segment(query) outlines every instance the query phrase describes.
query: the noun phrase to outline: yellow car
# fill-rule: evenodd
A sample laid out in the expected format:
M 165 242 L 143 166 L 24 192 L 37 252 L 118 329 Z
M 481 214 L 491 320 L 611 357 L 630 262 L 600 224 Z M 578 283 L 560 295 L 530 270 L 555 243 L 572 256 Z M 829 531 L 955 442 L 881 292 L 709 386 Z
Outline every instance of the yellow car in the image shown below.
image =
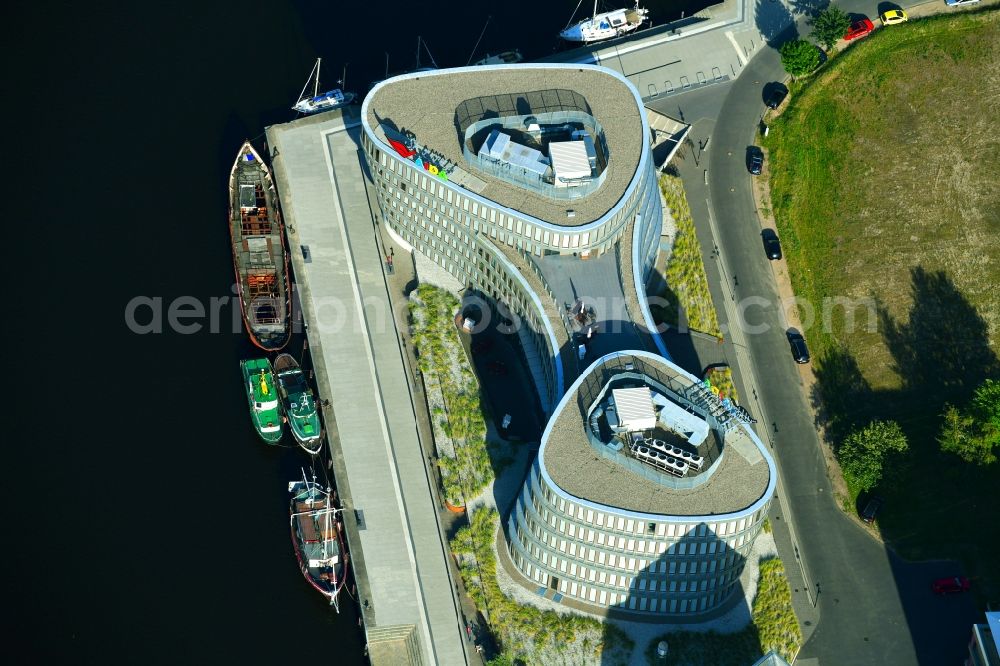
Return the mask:
M 884 26 L 905 22 L 909 19 L 907 15 L 901 8 L 896 10 L 890 10 L 885 12 L 880 15 L 880 20 Z

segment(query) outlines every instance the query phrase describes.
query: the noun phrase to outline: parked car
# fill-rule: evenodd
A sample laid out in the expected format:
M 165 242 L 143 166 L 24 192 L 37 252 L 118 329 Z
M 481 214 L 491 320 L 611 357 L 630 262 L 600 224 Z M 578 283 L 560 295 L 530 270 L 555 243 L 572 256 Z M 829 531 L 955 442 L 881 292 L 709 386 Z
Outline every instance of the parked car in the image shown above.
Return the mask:
M 778 260 L 782 258 L 782 253 L 779 239 L 776 233 L 773 229 L 764 229 L 761 233 L 763 243 L 766 256 L 771 260 Z
M 954 577 L 940 578 L 932 582 L 932 589 L 934 593 L 941 595 L 966 592 L 970 589 L 970 581 L 965 577 L 959 575 Z
M 766 106 L 772 109 L 777 109 L 786 97 L 788 93 L 787 87 L 780 83 L 771 83 L 769 89 L 765 94 L 765 102 Z
M 488 368 L 491 373 L 496 375 L 505 376 L 508 374 L 508 370 L 506 364 L 499 360 L 495 360 L 488 364 Z
M 764 161 L 764 156 L 762 150 L 755 146 L 748 149 L 748 169 L 751 174 L 755 175 L 759 175 L 761 174 Z
M 884 26 L 905 22 L 908 20 L 908 16 L 905 11 L 899 9 L 895 9 L 884 12 L 880 16 L 880 20 Z
M 477 340 L 471 345 L 471 349 L 474 354 L 483 354 L 489 352 L 493 345 L 493 341 L 488 338 L 484 338 Z
M 861 519 L 866 523 L 871 524 L 875 522 L 876 517 L 884 502 L 883 498 L 879 496 L 872 496 L 866 504 L 861 514 Z
M 977 3 L 981 0 L 945 0 L 945 4 L 949 6 L 956 6 Z
M 804 337 L 798 332 L 788 331 L 786 335 L 790 344 L 792 354 L 795 361 L 800 364 L 804 364 L 809 362 L 810 358 Z
M 849 29 L 843 38 L 848 41 L 860 38 L 868 35 L 874 30 L 874 26 L 871 20 L 866 17 L 852 23 Z

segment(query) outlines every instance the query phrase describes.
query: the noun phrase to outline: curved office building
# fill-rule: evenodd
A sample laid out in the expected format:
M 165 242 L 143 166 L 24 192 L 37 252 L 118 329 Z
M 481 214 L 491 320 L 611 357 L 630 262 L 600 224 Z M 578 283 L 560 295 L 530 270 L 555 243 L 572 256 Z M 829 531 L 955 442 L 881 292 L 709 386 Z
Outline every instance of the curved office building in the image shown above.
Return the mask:
M 629 288 L 645 282 L 655 262 L 662 222 L 662 208 L 650 146 L 650 131 L 639 94 L 623 76 L 606 68 L 585 65 L 521 64 L 417 72 L 382 81 L 367 95 L 362 110 L 362 145 L 376 190 L 385 225 L 399 245 L 427 257 L 467 287 L 508 308 L 525 324 L 520 339 L 542 362 L 535 376 L 543 409 L 549 414 L 575 373 L 575 355 L 568 350 L 573 331 L 542 268 L 549 256 L 582 262 L 627 248 L 620 258 Z
M 720 399 L 701 382 L 664 358 L 641 351 L 626 351 L 603 356 L 581 375 L 562 399 L 547 426 L 536 460 L 507 524 L 511 562 L 531 584 L 551 597 L 562 595 L 598 612 L 613 607 L 626 611 L 673 616 L 705 612 L 721 605 L 736 591 L 745 560 L 765 518 L 777 479 L 773 459 L 735 408 Z

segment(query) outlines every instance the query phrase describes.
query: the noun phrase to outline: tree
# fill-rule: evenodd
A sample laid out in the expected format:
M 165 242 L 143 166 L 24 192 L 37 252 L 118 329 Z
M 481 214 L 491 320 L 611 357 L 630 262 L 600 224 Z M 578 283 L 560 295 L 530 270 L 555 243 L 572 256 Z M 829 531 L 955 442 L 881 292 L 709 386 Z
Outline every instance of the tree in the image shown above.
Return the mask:
M 958 455 L 963 461 L 980 465 L 989 465 L 997 460 L 996 449 L 1000 447 L 1000 382 L 993 380 L 987 380 L 976 390 L 967 412 L 951 405 L 946 405 L 941 429 L 938 440 L 942 451 Z
M 978 448 L 976 442 L 977 438 L 973 428 L 974 420 L 953 405 L 946 405 L 941 429 L 938 440 L 942 451 L 956 454 L 967 462 L 973 462 Z
M 838 459 L 849 482 L 861 491 L 867 491 L 875 487 L 882 479 L 886 461 L 890 462 L 908 450 L 908 442 L 898 423 L 891 421 L 874 421 L 863 429 L 853 432 L 844 440 L 838 452 Z
M 831 50 L 836 43 L 844 36 L 851 24 L 849 16 L 838 7 L 830 5 L 809 22 L 813 27 L 812 36 L 825 47 L 827 51 Z
M 983 436 L 990 441 L 993 447 L 1000 443 L 1000 381 L 988 379 L 977 389 L 973 398 L 971 409 L 973 418 L 977 420 L 982 430 Z
M 782 45 L 780 51 L 782 64 L 785 70 L 793 76 L 799 76 L 810 73 L 820 65 L 820 53 L 816 46 L 806 40 L 792 40 Z

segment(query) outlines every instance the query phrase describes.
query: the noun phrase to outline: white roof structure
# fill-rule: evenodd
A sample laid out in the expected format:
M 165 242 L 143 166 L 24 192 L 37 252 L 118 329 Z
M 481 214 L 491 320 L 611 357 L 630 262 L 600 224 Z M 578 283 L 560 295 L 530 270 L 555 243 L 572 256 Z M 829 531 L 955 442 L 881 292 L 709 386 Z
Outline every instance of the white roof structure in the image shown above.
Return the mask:
M 655 393 L 652 398 L 653 402 L 661 407 L 659 418 L 666 428 L 687 438 L 688 442 L 696 447 L 704 443 L 708 436 L 709 426 L 707 422 L 697 415 L 690 412 L 661 394 Z
M 649 387 L 638 387 L 636 388 L 613 389 L 612 394 L 621 427 L 628 431 L 652 430 L 656 423 L 656 417 Z
M 479 157 L 486 157 L 520 167 L 541 176 L 545 174 L 549 168 L 548 162 L 540 151 L 512 141 L 510 136 L 498 130 L 494 129 L 480 148 Z
M 565 181 L 585 179 L 591 177 L 592 170 L 585 142 L 581 141 L 553 142 L 549 143 L 549 153 L 555 177 L 556 185 L 565 187 L 573 184 Z
M 995 648 L 998 654 L 1000 654 L 1000 612 L 996 611 L 988 612 L 986 614 L 987 623 L 990 629 Z

